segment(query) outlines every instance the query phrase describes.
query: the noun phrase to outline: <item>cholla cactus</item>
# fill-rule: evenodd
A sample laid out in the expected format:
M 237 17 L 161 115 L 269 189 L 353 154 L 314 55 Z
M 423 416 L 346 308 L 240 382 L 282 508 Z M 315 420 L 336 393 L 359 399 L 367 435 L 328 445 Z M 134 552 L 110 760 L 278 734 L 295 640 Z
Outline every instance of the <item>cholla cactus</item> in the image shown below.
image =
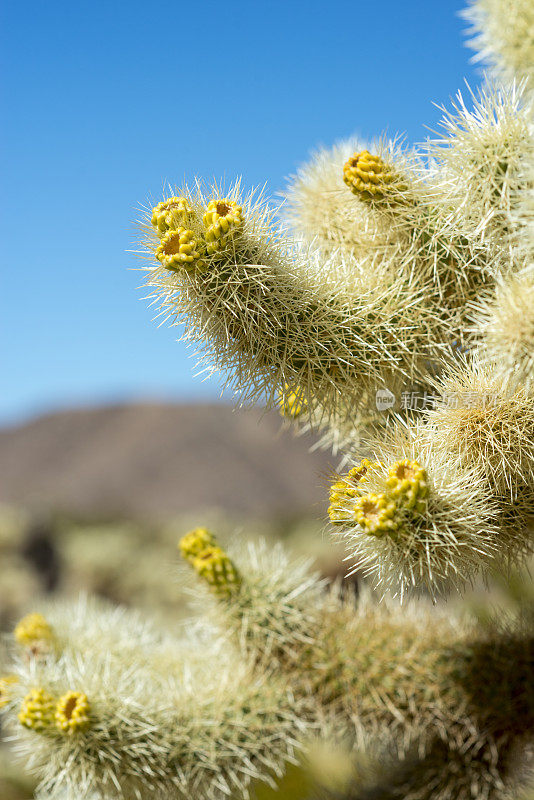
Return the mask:
M 500 69 L 465 101 L 460 94 L 452 110 L 445 111 L 440 135 L 411 150 L 398 141 L 348 142 L 320 152 L 291 181 L 281 219 L 260 195 L 243 195 L 237 182 L 228 192 L 216 187 L 183 189 L 146 212 L 144 246 L 147 257 L 161 264 L 147 267 L 149 286 L 171 324 L 185 324 L 185 339 L 198 344 L 209 369 L 222 371 L 244 401 L 266 400 L 299 428 L 319 430 L 322 443 L 343 454 L 342 466 L 354 466 L 370 456 L 382 464 L 364 489 L 345 475 L 333 483 L 329 511 L 335 534 L 346 539 L 351 565 L 368 569 L 383 588 L 425 587 L 434 594 L 453 585 L 460 587 L 498 568 L 507 569 L 534 550 L 534 539 L 529 528 L 534 490 L 532 435 L 534 339 L 532 259 L 534 255 L 534 120 L 531 88 L 533 12 L 523 1 L 478 0 L 469 6 L 481 55 Z M 196 255 L 186 263 L 167 264 L 160 254 L 168 238 L 183 236 L 186 223 Z M 403 488 L 391 470 L 407 468 L 409 461 L 420 478 Z M 187 223 L 177 218 L 175 232 L 165 226 L 177 199 L 187 210 Z M 461 408 L 450 405 L 461 394 Z
M 186 637 L 177 638 L 154 631 L 137 616 L 82 599 L 78 605 L 50 609 L 49 616 L 64 643 L 62 654 L 46 658 L 15 659 L 14 665 L 17 682 L 12 682 L 4 712 L 18 748 L 42 780 L 37 797 L 102 798 L 194 797 L 221 798 L 235 791 L 244 792 L 254 778 L 272 779 L 294 755 L 297 740 L 310 725 L 309 700 L 295 699 L 286 681 L 251 670 L 250 662 L 214 634 L 213 629 L 197 623 Z
M 485 355 L 489 363 L 507 380 L 513 385 L 523 386 L 527 392 L 531 393 L 534 386 L 534 265 L 530 264 L 507 279 L 500 279 L 497 285 L 495 295 L 479 307 L 477 322 L 485 344 Z
M 473 37 L 469 43 L 476 52 L 475 59 L 487 63 L 500 75 L 513 80 L 518 77 L 534 78 L 534 10 L 529 0 L 514 0 L 510 3 L 505 0 L 469 0 L 469 7 L 463 14 L 472 24 L 471 33 Z
M 291 181 L 281 213 L 256 193 L 244 194 L 239 186 L 181 188 L 147 212 L 143 223 L 148 285 L 170 324 L 185 324 L 185 339 L 197 344 L 208 369 L 222 371 L 244 402 L 260 400 L 277 407 L 299 429 L 315 429 L 344 458 L 330 489 L 328 513 L 334 534 L 346 543 L 350 569 L 365 569 L 384 595 L 390 589 L 404 600 L 411 589 L 423 589 L 431 595 L 516 566 L 534 550 L 534 337 L 533 298 L 534 219 L 533 12 L 525 1 L 475 0 L 468 9 L 481 59 L 489 61 L 493 71 L 467 103 L 460 94 L 436 138 L 410 150 L 398 141 L 347 142 L 319 152 Z M 229 698 L 225 720 L 244 719 L 265 700 L 263 690 L 276 691 L 286 724 L 286 742 L 325 730 L 381 751 L 384 775 L 368 796 L 413 800 L 506 800 L 522 775 L 522 753 L 534 720 L 532 623 L 485 630 L 414 605 L 344 604 L 301 564 L 290 564 L 282 552 L 257 548 L 227 553 L 204 528 L 185 535 L 179 547 L 198 583 L 201 610 L 208 613 L 209 647 L 221 642 L 220 670 L 237 679 L 231 663 L 240 663 L 249 682 L 261 680 L 257 695 L 238 708 L 236 697 Z M 232 773 L 247 794 L 246 763 L 265 779 L 260 762 L 276 772 L 291 755 L 271 736 L 235 747 Z M 181 791 L 198 785 L 209 798 L 233 785 L 223 758 L 193 769 L 184 755 L 180 766 Z M 215 712 L 217 689 L 197 653 L 193 672 L 203 687 L 215 741 L 228 743 L 231 737 Z M 99 692 L 81 684 L 61 689 L 87 693 L 91 724 L 98 724 Z M 176 777 L 168 750 L 153 759 L 172 782 L 156 784 L 163 798 Z M 193 750 L 197 732 L 190 716 L 186 725 Z M 147 787 L 132 766 L 139 797 Z
M 293 561 L 281 550 L 251 544 L 227 556 L 241 576 L 240 586 L 230 593 L 218 594 L 192 569 L 202 613 L 180 636 L 154 631 L 136 615 L 85 600 L 49 609 L 46 614 L 64 645 L 60 655 L 22 657 L 15 648 L 12 667 L 14 674 L 3 709 L 4 721 L 17 749 L 42 780 L 35 797 L 100 800 L 159 797 L 165 800 L 194 797 L 221 800 L 225 797 L 248 797 L 256 779 L 271 782 L 309 741 L 328 736 L 381 755 L 382 773 L 375 781 L 375 796 L 425 800 L 436 797 L 458 800 L 505 800 L 519 785 L 527 767 L 526 752 L 534 721 L 534 639 L 530 623 L 509 622 L 506 627 L 486 624 L 484 628 L 450 613 L 437 613 L 424 603 L 413 601 L 403 607 L 387 602 L 378 605 L 365 593 L 354 606 L 308 571 L 306 563 Z M 390 794 L 376 794 L 385 780 Z
M 201 613 L 181 634 L 155 631 L 135 615 L 83 600 L 27 618 L 17 627 L 9 676 L 0 683 L 0 704 L 11 738 L 41 779 L 38 800 L 107 800 L 254 797 L 257 781 L 272 783 L 311 741 L 325 737 L 370 751 L 382 766 L 382 775 L 352 788 L 350 797 L 407 800 L 512 800 L 526 780 L 534 723 L 534 638 L 532 613 L 482 625 L 448 608 L 442 612 L 406 595 L 419 588 L 433 596 L 451 585 L 459 588 L 498 569 L 504 574 L 534 550 L 534 407 L 532 298 L 534 135 L 530 80 L 533 69 L 532 12 L 523 1 L 477 0 L 470 8 L 482 53 L 503 76 L 525 78 L 524 85 L 486 82 L 467 107 L 462 98 L 444 118 L 442 136 L 411 151 L 394 141 L 343 144 L 317 154 L 289 185 L 283 222 L 260 194 L 243 195 L 239 186 L 180 189 L 148 211 L 143 224 L 148 283 L 171 323 L 186 323 L 185 338 L 198 344 L 211 368 L 225 371 L 244 401 L 262 400 L 279 407 L 290 421 L 322 431 L 323 442 L 344 449 L 344 468 L 331 485 L 329 512 L 333 533 L 346 543 L 350 568 L 367 570 L 385 597 L 380 605 L 364 591 L 355 605 L 279 548 L 253 545 L 225 550 L 205 527 L 187 533 L 179 544 Z M 408 602 L 402 605 L 386 595 L 390 588 Z

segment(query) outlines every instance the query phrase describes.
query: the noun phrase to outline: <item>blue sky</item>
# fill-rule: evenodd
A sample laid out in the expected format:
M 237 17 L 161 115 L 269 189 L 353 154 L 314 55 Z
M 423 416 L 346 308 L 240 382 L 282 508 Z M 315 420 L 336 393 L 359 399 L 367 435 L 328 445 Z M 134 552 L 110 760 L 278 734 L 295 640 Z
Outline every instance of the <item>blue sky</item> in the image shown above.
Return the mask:
M 404 132 L 412 143 L 423 139 L 441 116 L 431 102 L 446 103 L 467 78 L 474 85 L 478 80 L 462 35 L 466 24 L 457 16 L 464 3 L 451 0 L 436 3 L 414 0 L 345 1 L 235 0 L 231 3 L 201 2 L 40 2 L 29 0 L 23 4 L 4 3 L 0 65 L 4 78 L 1 158 L 2 338 L 2 391 L 0 397 L 0 423 L 9 423 L 59 407 L 137 399 L 216 399 L 221 391 L 216 379 L 203 383 L 193 377 L 194 365 L 183 345 L 175 343 L 179 330 L 157 327 L 143 295 L 136 260 L 132 253 L 137 203 L 160 195 L 163 181 L 242 175 L 245 186 L 267 183 L 268 192 L 275 193 L 315 147 L 357 133 L 368 138 L 383 132 Z

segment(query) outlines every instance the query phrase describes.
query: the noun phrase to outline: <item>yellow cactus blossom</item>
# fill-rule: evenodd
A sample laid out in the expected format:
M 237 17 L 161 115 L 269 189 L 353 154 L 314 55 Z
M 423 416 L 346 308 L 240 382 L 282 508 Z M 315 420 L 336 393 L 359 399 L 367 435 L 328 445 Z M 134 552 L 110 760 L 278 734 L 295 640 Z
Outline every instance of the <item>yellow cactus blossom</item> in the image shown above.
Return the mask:
M 208 546 L 197 556 L 190 561 L 197 574 L 207 582 L 214 593 L 220 596 L 228 596 L 234 593 L 239 587 L 241 583 L 241 578 L 234 564 L 225 552 L 219 546 Z
M 151 223 L 161 235 L 171 229 L 176 229 L 181 225 L 186 225 L 189 220 L 192 210 L 186 198 L 182 196 L 178 197 L 172 197 L 157 204 L 152 210 Z
M 203 269 L 205 265 L 202 255 L 203 248 L 193 231 L 181 227 L 167 231 L 162 238 L 159 246 L 156 251 L 156 257 L 166 269 L 177 271 L 183 270 L 191 272 Z
M 296 418 L 297 417 L 304 413 L 307 408 L 307 401 L 302 395 L 301 391 L 293 389 L 286 383 L 280 397 L 280 412 L 283 416 Z
M 213 254 L 224 248 L 229 237 L 234 233 L 240 230 L 243 224 L 244 220 L 242 213 L 242 207 L 232 200 L 225 198 L 223 199 L 215 199 L 210 202 L 203 217 L 204 224 L 206 228 L 205 238 L 207 243 L 208 253 Z
M 425 469 L 416 461 L 408 459 L 404 459 L 394 463 L 389 469 L 386 483 L 389 488 L 389 493 L 403 508 L 412 509 L 421 513 L 425 511 L 428 492 L 427 474 Z
M 397 507 L 395 502 L 385 494 L 380 494 L 370 493 L 358 498 L 354 505 L 354 520 L 364 529 L 366 533 L 379 537 L 398 530 L 399 526 L 399 521 L 397 515 Z
M 350 157 L 343 167 L 343 180 L 354 194 L 365 200 L 374 199 L 379 199 L 386 194 L 388 185 L 393 181 L 394 175 L 390 167 L 379 156 L 373 155 L 366 149 Z
M 207 528 L 199 527 L 190 531 L 181 538 L 178 544 L 179 549 L 183 558 L 189 561 L 199 555 L 205 548 L 216 546 L 216 540 L 213 534 Z
M 43 732 L 51 728 L 54 724 L 56 701 L 54 697 L 42 688 L 33 688 L 26 696 L 23 701 L 18 717 L 19 721 L 23 726 L 38 732 Z
M 55 639 L 54 633 L 52 628 L 44 616 L 38 613 L 32 613 L 21 619 L 15 628 L 14 633 L 15 638 L 18 643 L 33 650 L 40 651 L 50 650 L 54 643 Z
M 62 733 L 71 734 L 77 731 L 85 730 L 90 724 L 90 705 L 87 696 L 83 693 L 75 691 L 69 691 L 59 699 L 56 706 L 55 713 L 55 722 L 56 726 Z
M 19 682 L 17 676 L 10 675 L 0 678 L 0 709 L 6 706 L 9 702 L 11 698 L 11 688 Z

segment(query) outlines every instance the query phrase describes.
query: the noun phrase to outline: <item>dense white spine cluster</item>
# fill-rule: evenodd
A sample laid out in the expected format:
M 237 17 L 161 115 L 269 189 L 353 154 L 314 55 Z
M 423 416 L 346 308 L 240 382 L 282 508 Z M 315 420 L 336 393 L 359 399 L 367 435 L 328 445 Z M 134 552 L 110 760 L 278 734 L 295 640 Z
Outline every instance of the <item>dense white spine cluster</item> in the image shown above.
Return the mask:
M 510 3 L 506 0 L 469 0 L 468 8 L 464 12 L 464 16 L 471 24 L 469 45 L 475 50 L 474 60 L 490 66 L 500 76 L 512 80 L 518 77 L 532 79 L 534 75 L 534 10 L 530 0 L 514 0 Z

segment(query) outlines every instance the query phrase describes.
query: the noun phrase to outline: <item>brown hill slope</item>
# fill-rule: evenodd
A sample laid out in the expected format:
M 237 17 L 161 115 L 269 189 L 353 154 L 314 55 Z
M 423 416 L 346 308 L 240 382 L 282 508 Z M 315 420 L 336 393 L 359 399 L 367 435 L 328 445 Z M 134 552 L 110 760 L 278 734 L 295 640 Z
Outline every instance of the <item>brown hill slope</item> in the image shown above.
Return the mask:
M 333 462 L 332 457 L 323 453 L 310 453 L 311 437 L 296 438 L 289 432 L 281 430 L 281 418 L 274 412 L 264 414 L 259 410 L 234 411 L 226 405 L 132 404 L 84 410 L 68 410 L 40 417 L 24 425 L 0 430 L 0 502 L 22 505 L 42 511 L 53 508 L 76 514 L 125 514 L 129 516 L 158 517 L 209 507 L 256 516 L 287 515 L 306 513 L 322 516 L 325 510 L 325 476 Z

